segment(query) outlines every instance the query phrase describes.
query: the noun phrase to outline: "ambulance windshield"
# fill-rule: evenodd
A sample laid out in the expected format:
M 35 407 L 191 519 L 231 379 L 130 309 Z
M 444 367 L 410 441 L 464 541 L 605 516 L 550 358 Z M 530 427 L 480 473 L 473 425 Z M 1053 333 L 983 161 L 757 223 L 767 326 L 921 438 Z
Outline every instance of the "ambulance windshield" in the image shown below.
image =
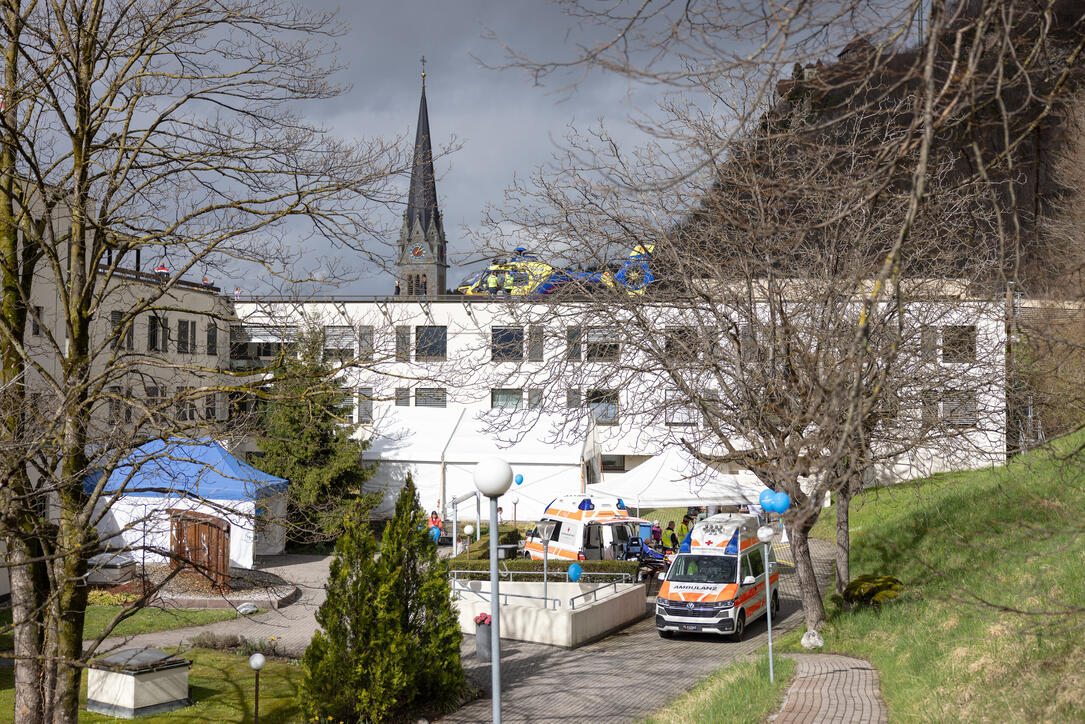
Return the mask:
M 733 556 L 682 554 L 677 557 L 671 567 L 667 577 L 667 581 L 678 582 L 736 583 L 737 559 Z

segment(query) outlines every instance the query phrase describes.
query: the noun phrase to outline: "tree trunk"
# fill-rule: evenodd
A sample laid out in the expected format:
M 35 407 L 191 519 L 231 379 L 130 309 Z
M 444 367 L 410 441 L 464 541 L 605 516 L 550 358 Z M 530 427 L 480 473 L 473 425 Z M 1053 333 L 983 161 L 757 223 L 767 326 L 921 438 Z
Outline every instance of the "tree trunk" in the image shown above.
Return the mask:
M 842 597 L 845 589 L 850 581 L 850 537 L 849 526 L 850 500 L 852 496 L 850 480 L 837 491 L 836 510 L 836 553 L 835 557 L 836 571 L 835 592 Z
M 16 536 L 8 536 L 6 542 L 8 551 L 13 623 L 14 663 L 14 721 L 38 724 L 44 722 L 46 697 L 52 692 L 46 689 L 43 663 L 41 656 L 44 640 L 43 622 L 45 601 L 44 564 L 36 546 Z
M 803 608 L 805 623 L 808 630 L 817 630 L 826 622 L 826 614 L 813 566 L 809 546 L 808 535 L 813 523 L 808 517 L 789 527 L 790 543 L 794 559 Z
M 82 667 L 79 663 L 82 657 L 85 612 L 88 592 L 84 580 L 87 566 L 83 548 L 84 540 L 80 530 L 75 529 L 61 548 L 62 552 L 55 563 L 57 591 L 61 615 L 59 619 L 56 639 L 57 659 L 52 721 L 56 724 L 77 724 Z

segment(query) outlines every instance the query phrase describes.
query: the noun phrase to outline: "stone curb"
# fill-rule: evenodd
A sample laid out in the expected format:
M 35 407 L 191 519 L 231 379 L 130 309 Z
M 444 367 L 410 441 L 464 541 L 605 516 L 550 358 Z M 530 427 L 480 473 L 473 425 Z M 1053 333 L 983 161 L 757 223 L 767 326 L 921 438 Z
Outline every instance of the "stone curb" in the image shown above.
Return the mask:
M 234 609 L 245 603 L 251 603 L 261 608 L 268 608 L 276 610 L 295 602 L 300 596 L 300 589 L 294 585 L 289 592 L 277 599 L 259 598 L 233 599 L 216 598 L 194 599 L 187 598 L 156 596 L 149 606 L 164 606 L 177 609 Z

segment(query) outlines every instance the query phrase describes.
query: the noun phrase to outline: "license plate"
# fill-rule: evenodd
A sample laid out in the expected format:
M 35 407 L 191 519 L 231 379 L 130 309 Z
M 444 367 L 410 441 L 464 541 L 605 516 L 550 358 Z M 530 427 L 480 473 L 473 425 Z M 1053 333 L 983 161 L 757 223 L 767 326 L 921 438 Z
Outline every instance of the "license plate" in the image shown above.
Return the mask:
M 681 629 L 687 631 L 697 631 L 701 628 L 699 625 L 691 624 L 682 624 Z

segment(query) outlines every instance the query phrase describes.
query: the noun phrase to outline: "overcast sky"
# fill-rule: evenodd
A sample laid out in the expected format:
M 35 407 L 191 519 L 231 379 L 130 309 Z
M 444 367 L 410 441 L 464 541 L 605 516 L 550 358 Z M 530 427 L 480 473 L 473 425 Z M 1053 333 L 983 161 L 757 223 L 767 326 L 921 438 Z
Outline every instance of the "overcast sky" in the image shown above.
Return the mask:
M 534 86 L 522 71 L 496 71 L 483 68 L 472 55 L 497 63 L 504 55 L 498 44 L 483 37 L 486 26 L 510 45 L 541 58 L 568 57 L 572 42 L 590 39 L 590 29 L 579 29 L 568 35 L 569 21 L 556 7 L 540 0 L 421 0 L 337 2 L 321 0 L 313 5 L 336 9 L 351 31 L 340 41 L 339 59 L 349 67 L 340 79 L 353 85 L 342 97 L 313 105 L 308 113 L 344 137 L 403 136 L 413 142 L 420 95 L 420 56 L 426 57 L 428 107 L 434 148 L 458 141 L 463 148 L 437 162 L 437 189 L 453 266 L 471 252 L 467 229 L 477 228 L 487 204 L 501 204 L 505 190 L 516 175 L 526 176 L 549 159 L 572 124 L 583 129 L 604 118 L 619 141 L 636 142 L 638 134 L 624 122 L 636 106 L 654 107 L 653 92 L 630 88 L 625 80 L 597 73 L 583 80 L 574 91 L 560 92 L 571 78 L 552 80 L 547 87 Z M 389 293 L 394 283 L 386 271 L 362 270 L 363 278 L 348 289 L 357 293 Z M 386 243 L 394 246 L 403 207 L 388 211 L 386 221 L 396 229 Z M 458 282 L 464 271 L 455 267 L 449 271 L 449 286 Z M 350 256 L 339 254 L 345 264 Z

